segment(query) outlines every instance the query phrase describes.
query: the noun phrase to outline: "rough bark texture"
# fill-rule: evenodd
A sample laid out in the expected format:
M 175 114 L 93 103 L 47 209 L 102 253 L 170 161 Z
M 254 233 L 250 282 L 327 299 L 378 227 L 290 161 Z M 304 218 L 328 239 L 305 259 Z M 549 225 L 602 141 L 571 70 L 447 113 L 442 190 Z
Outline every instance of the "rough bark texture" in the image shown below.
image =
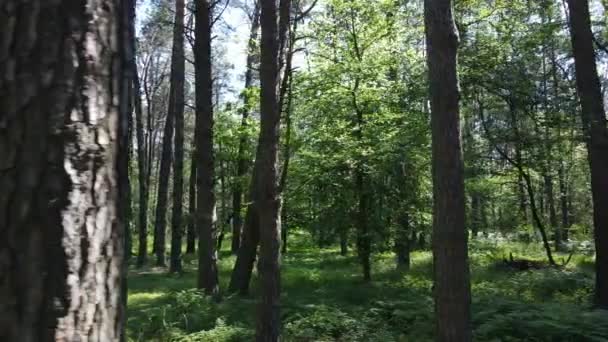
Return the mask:
M 60 341 L 118 341 L 122 337 L 124 310 L 121 287 L 123 283 L 124 227 L 119 220 L 118 164 L 120 112 L 124 94 L 121 79 L 121 55 L 119 51 L 122 40 L 119 27 L 123 2 L 117 0 L 47 1 L 20 1 L 10 0 L 0 3 L 0 157 L 0 273 L 0 340 L 9 342 Z
M 247 139 L 245 132 L 247 127 L 247 123 L 251 108 L 251 101 L 249 91 L 253 84 L 254 63 L 256 58 L 257 48 L 256 50 L 259 27 L 259 13 L 260 9 L 258 0 L 255 5 L 251 25 L 248 46 L 248 53 L 246 62 L 245 83 L 245 92 L 243 97 L 244 107 L 242 114 L 241 129 L 242 133 L 239 142 L 238 157 L 236 179 L 233 192 L 233 203 L 232 240 L 231 249 L 232 253 L 237 253 L 241 243 L 241 235 L 243 228 L 243 220 L 241 211 L 243 194 L 243 179 L 247 173 L 247 166 L 249 162 L 246 157 Z
M 197 228 L 199 232 L 199 256 L 198 287 L 204 289 L 205 293 L 215 296 L 219 294 L 219 285 L 217 263 L 216 238 L 217 234 L 216 219 L 216 203 L 214 187 L 213 114 L 212 93 L 213 85 L 211 59 L 211 20 L 210 3 L 206 0 L 198 0 L 196 5 L 195 50 L 196 110 L 196 134 L 197 190 Z
M 174 99 L 172 109 L 175 121 L 174 148 L 173 196 L 171 238 L 170 265 L 170 272 L 181 272 L 182 267 L 181 262 L 182 233 L 183 183 L 184 145 L 184 92 L 185 70 L 184 43 L 184 25 L 185 5 L 184 0 L 176 0 L 175 5 L 175 17 L 173 51 L 174 65 L 171 83 L 175 85 L 172 90 Z
M 594 212 L 594 232 L 596 252 L 596 260 L 595 264 L 596 272 L 595 302 L 597 306 L 608 309 L 608 209 L 608 156 L 608 132 L 601 88 L 598 76 L 590 20 L 589 5 L 587 0 L 568 0 L 570 15 L 570 21 L 571 37 L 575 62 L 576 79 L 577 89 L 581 100 L 582 118 L 586 135 L 589 165 L 590 164 L 592 193 Z
M 279 59 L 279 35 L 277 23 L 277 5 L 276 0 L 261 0 L 261 55 L 260 76 L 261 94 L 260 99 L 261 127 L 255 165 L 259 177 L 255 180 L 259 195 L 257 205 L 260 227 L 260 252 L 257 269 L 259 273 L 260 287 L 260 301 L 257 308 L 256 341 L 279 341 L 280 331 L 280 208 L 281 204 L 278 186 L 278 150 L 280 134 L 280 111 L 278 105 Z M 289 0 L 281 0 L 281 11 L 286 11 L 282 6 L 287 6 L 287 19 L 289 19 Z
M 186 254 L 194 254 L 196 250 L 196 222 L 195 218 L 196 214 L 196 172 L 196 153 L 194 148 L 193 150 L 191 160 L 189 183 L 189 215 L 187 233 L 186 241 L 187 239 Z
M 462 154 L 460 144 L 459 119 L 459 88 L 456 68 L 457 60 L 458 35 L 453 18 L 452 4 L 451 0 L 426 0 L 424 8 L 431 107 L 433 188 L 433 228 L 434 288 L 436 323 L 436 340 L 441 341 L 471 341 L 470 300 L 471 302 L 467 244 L 467 231 L 465 225 L 465 202 Z

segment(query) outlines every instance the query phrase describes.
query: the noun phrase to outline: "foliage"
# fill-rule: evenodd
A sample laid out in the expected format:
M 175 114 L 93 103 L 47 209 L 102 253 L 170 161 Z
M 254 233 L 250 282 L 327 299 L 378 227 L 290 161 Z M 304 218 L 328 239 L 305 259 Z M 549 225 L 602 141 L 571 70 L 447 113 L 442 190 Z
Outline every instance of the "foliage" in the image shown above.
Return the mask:
M 285 341 L 433 341 L 433 304 L 431 296 L 431 265 L 430 252 L 412 252 L 413 261 L 410 271 L 404 273 L 395 269 L 392 253 L 380 253 L 375 257 L 374 266 L 377 270 L 374 283 L 365 284 L 358 281 L 357 258 L 340 256 L 335 249 L 318 249 L 309 234 L 299 232 L 293 235 L 291 251 L 284 259 L 282 310 L 283 318 L 283 336 Z M 602 341 L 608 338 L 608 316 L 605 312 L 592 310 L 589 306 L 593 281 L 593 270 L 588 268 L 587 259 L 578 257 L 564 269 L 544 269 L 521 272 L 502 267 L 502 256 L 511 251 L 522 257 L 542 260 L 543 252 L 539 247 L 520 243 L 495 243 L 491 241 L 473 243 L 471 256 L 473 300 L 473 319 L 475 339 L 482 341 Z M 131 341 L 251 341 L 253 332 L 255 301 L 250 297 L 225 297 L 219 304 L 190 289 L 195 281 L 195 264 L 186 261 L 186 272 L 181 276 L 168 277 L 154 269 L 132 272 L 130 278 L 128 333 Z M 220 270 L 223 284 L 227 282 L 233 259 L 226 250 L 221 252 Z

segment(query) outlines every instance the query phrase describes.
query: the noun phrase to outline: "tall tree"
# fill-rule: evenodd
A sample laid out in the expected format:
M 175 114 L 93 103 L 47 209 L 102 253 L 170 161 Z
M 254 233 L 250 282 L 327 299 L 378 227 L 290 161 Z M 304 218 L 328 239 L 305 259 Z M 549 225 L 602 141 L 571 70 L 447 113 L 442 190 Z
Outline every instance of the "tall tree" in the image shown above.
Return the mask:
M 169 187 L 169 183 L 173 153 L 173 139 L 175 128 L 175 121 L 179 105 L 181 102 L 182 112 L 182 122 L 183 117 L 184 56 L 183 43 L 184 22 L 183 11 L 177 11 L 178 3 L 182 0 L 178 0 L 176 3 L 176 10 L 173 29 L 173 41 L 171 61 L 169 100 L 165 126 L 163 134 L 163 139 L 159 173 L 155 228 L 154 234 L 156 261 L 156 266 L 165 266 L 166 236 L 166 218 Z M 177 100 L 181 95 L 181 101 Z M 181 141 L 183 142 L 183 131 Z M 181 211 L 180 213 L 180 223 L 181 221 Z M 176 173 L 174 169 L 174 178 Z
M 245 77 L 245 88 L 243 94 L 243 98 L 244 104 L 242 112 L 242 116 L 240 137 L 239 141 L 236 177 L 234 184 L 233 196 L 232 239 L 231 249 L 232 253 L 237 253 L 241 242 L 241 234 L 243 227 L 243 220 L 241 211 L 243 195 L 243 179 L 247 173 L 247 167 L 249 162 L 246 156 L 246 151 L 248 139 L 245 133 L 252 105 L 251 102 L 251 90 L 253 83 L 254 63 L 256 58 L 259 27 L 260 6 L 258 0 L 256 0 L 252 15 L 250 16 L 251 22 L 248 44 Z
M 180 272 L 182 268 L 181 263 L 182 235 L 183 180 L 184 148 L 184 92 L 185 70 L 184 43 L 184 26 L 185 4 L 184 0 L 176 0 L 175 7 L 175 27 L 173 47 L 173 56 L 175 63 L 171 83 L 174 87 L 172 91 L 172 96 L 174 97 L 172 109 L 175 121 L 174 148 L 173 196 L 171 242 L 170 272 Z
M 281 12 L 279 26 L 277 26 L 277 0 L 261 0 L 261 54 L 260 75 L 261 97 L 260 95 L 261 127 L 255 165 L 259 177 L 254 180 L 258 189 L 257 208 L 260 230 L 260 251 L 258 266 L 261 293 L 258 308 L 256 331 L 256 341 L 278 341 L 280 333 L 280 218 L 280 208 L 281 204 L 278 187 L 278 179 L 279 175 L 277 166 L 280 131 L 280 112 L 278 104 L 279 58 L 280 42 L 284 41 L 284 32 L 279 32 L 279 27 L 289 26 L 290 0 L 281 0 L 279 11 Z
M 433 190 L 433 242 L 434 286 L 436 325 L 436 337 L 438 341 L 471 341 L 470 303 L 471 299 L 467 245 L 467 231 L 465 225 L 465 202 L 462 154 L 460 142 L 459 105 L 459 89 L 457 71 L 457 53 L 459 38 L 453 16 L 452 0 L 425 0 L 424 10 L 429 78 L 429 88 L 431 111 Z
M 212 9 L 210 1 L 204 0 L 196 0 L 195 41 L 194 53 L 195 59 L 196 103 L 196 128 L 195 137 L 196 141 L 197 201 L 197 227 L 199 234 L 199 254 L 198 287 L 202 289 L 208 294 L 215 296 L 219 294 L 219 286 L 217 262 L 216 237 L 217 233 L 216 220 L 216 203 L 214 189 L 214 164 L 213 131 L 214 120 L 213 115 L 213 90 L 211 46 Z
M 135 57 L 132 62 L 135 69 L 133 84 L 134 91 L 135 119 L 137 147 L 138 180 L 139 194 L 138 231 L 138 254 L 136 263 L 137 267 L 142 267 L 146 262 L 147 256 L 148 232 L 147 228 L 148 220 L 148 209 L 149 191 L 147 177 L 147 140 L 144 136 L 144 127 L 142 103 L 141 98 L 140 81 L 136 66 Z
M 37 0 L 26 2 L 6 0 L 0 15 L 0 128 L 0 235 L 0 341 L 73 341 L 77 340 L 118 341 L 122 338 L 124 309 L 122 297 L 124 249 L 124 224 L 118 201 L 124 198 L 118 179 L 121 157 L 120 136 L 124 136 L 123 105 L 127 91 L 122 80 L 123 42 L 124 2 L 116 0 L 58 2 Z
M 196 178 L 197 180 L 196 172 L 196 158 L 195 147 L 194 147 L 191 158 L 190 172 L 189 179 L 189 216 L 186 240 L 187 240 L 186 247 L 186 254 L 194 254 L 196 249 L 195 245 L 196 243 L 196 222 L 195 218 L 196 214 Z M 196 137 L 193 144 L 194 146 L 196 143 Z
M 596 59 L 593 43 L 594 39 L 591 27 L 589 4 L 587 0 L 568 0 L 570 16 L 570 28 L 576 75 L 576 84 L 581 103 L 581 112 L 588 153 L 588 160 L 591 173 L 591 181 L 593 205 L 593 217 L 596 254 L 595 267 L 596 271 L 595 294 L 595 304 L 600 307 L 608 309 L 608 212 L 605 208 L 608 208 L 608 131 L 601 87 L 597 72 Z

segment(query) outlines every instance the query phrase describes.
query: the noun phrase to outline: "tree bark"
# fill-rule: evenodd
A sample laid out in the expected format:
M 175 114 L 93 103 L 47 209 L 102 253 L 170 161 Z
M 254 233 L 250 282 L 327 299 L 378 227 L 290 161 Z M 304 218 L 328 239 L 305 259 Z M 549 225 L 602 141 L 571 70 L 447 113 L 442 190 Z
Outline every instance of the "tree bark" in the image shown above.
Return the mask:
M 208 0 L 198 0 L 196 4 L 195 43 L 195 58 L 196 102 L 196 134 L 197 190 L 197 228 L 199 232 L 199 254 L 198 287 L 204 290 L 207 295 L 219 296 L 219 286 L 217 262 L 216 237 L 217 233 L 216 220 L 216 202 L 214 190 L 214 160 L 213 137 L 213 125 L 214 125 L 212 96 L 213 90 L 211 55 L 211 5 Z
M 20 1 L 8 0 L 0 13 L 0 149 L 0 288 L 0 341 L 118 341 L 122 338 L 124 323 L 123 281 L 124 277 L 124 224 L 118 201 L 125 199 L 118 179 L 121 157 L 120 138 L 125 136 L 124 105 L 126 91 L 123 76 L 123 36 L 124 2 L 114 0 L 58 2 L 54 1 Z
M 175 18 L 173 47 L 174 69 L 172 72 L 173 97 L 174 97 L 172 110 L 175 122 L 174 147 L 173 197 L 172 216 L 171 242 L 170 261 L 170 272 L 181 272 L 182 268 L 181 261 L 182 237 L 183 223 L 182 224 L 183 211 L 183 172 L 184 150 L 184 93 L 185 71 L 184 42 L 184 27 L 185 5 L 184 0 L 176 0 L 175 5 Z
M 281 203 L 278 182 L 279 173 L 277 168 L 280 131 L 280 110 L 278 106 L 279 62 L 279 38 L 283 32 L 278 32 L 277 19 L 277 5 L 275 0 L 261 0 L 261 15 L 260 19 L 262 36 L 261 45 L 260 84 L 261 88 L 260 105 L 261 117 L 261 127 L 255 165 L 259 177 L 255 180 L 259 195 L 257 205 L 260 228 L 260 255 L 257 268 L 259 273 L 260 287 L 260 301 L 257 308 L 256 341 L 279 341 L 280 331 L 280 232 L 281 228 L 280 213 Z M 284 10 L 289 20 L 290 0 L 281 0 L 279 9 L 281 16 L 280 26 L 284 19 Z
M 119 192 L 121 196 L 119 203 L 121 220 L 125 228 L 125 259 L 129 260 L 132 253 L 132 239 L 130 226 L 132 213 L 131 198 L 131 186 L 129 174 L 129 168 L 131 153 L 131 148 L 133 101 L 133 83 L 135 72 L 134 66 L 132 63 L 135 57 L 134 46 L 134 26 L 135 4 L 130 0 L 123 0 L 121 11 L 121 37 L 122 77 L 121 81 L 120 124 L 118 175 L 118 180 Z
M 156 266 L 165 266 L 166 234 L 166 218 L 169 182 L 171 170 L 172 156 L 172 143 L 174 127 L 174 113 L 173 108 L 175 107 L 174 88 L 176 85 L 172 83 L 170 87 L 169 111 L 167 113 L 163 136 L 162 152 L 160 157 L 160 161 L 158 183 L 158 191 L 156 207 L 156 214 L 154 236 L 154 251 L 156 255 Z M 173 73 L 174 65 L 177 61 L 174 55 L 172 58 L 172 75 Z
M 577 90 L 581 100 L 582 116 L 588 152 L 588 160 L 590 165 L 594 220 L 594 233 L 596 252 L 595 268 L 596 272 L 595 293 L 595 304 L 599 307 L 608 309 L 608 210 L 608 150 L 608 131 L 601 87 L 597 72 L 596 59 L 590 21 L 589 4 L 587 0 L 568 0 L 570 15 L 570 27 L 575 66 Z
M 246 64 L 245 81 L 245 86 L 243 98 L 244 106 L 242 113 L 241 129 L 238 152 L 237 170 L 233 193 L 233 206 L 232 237 L 231 250 L 233 254 L 237 253 L 241 243 L 241 235 L 243 228 L 243 220 L 241 212 L 243 193 L 243 179 L 247 173 L 247 166 L 249 162 L 246 157 L 247 139 L 246 131 L 249 114 L 252 106 L 249 92 L 253 84 L 253 78 L 254 66 L 257 50 L 256 50 L 259 27 L 259 13 L 260 9 L 259 2 L 257 0 L 253 12 L 248 45 L 248 52 Z
M 463 167 L 459 127 L 459 91 L 457 71 L 457 51 L 459 40 L 453 16 L 452 2 L 448 0 L 425 0 L 424 6 L 431 109 L 433 184 L 433 247 L 434 269 L 434 288 L 436 323 L 436 340 L 441 341 L 468 341 L 472 340 L 471 331 L 470 306 L 471 297 L 467 245 L 467 232 L 465 224 L 465 204 Z
M 149 195 L 147 177 L 147 148 L 147 142 L 144 136 L 143 109 L 142 108 L 139 77 L 137 71 L 135 57 L 132 62 L 135 71 L 134 78 L 134 93 L 135 115 L 136 127 L 137 149 L 137 160 L 139 173 L 138 175 L 139 197 L 138 228 L 138 255 L 136 265 L 138 268 L 143 266 L 146 262 L 147 258 L 147 246 L 148 240 L 147 236 L 148 212 L 148 203 Z
M 196 182 L 197 175 L 196 166 L 196 153 L 194 148 L 192 153 L 191 160 L 189 183 L 189 216 L 187 234 L 187 241 L 186 254 L 194 254 L 196 251 L 196 218 Z

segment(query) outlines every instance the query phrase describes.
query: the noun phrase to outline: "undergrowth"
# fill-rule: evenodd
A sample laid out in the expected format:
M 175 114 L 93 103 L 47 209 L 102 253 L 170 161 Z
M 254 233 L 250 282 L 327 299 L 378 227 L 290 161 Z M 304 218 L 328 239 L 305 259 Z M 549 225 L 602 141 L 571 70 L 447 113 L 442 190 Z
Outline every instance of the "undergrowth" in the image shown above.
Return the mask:
M 425 341 L 433 339 L 433 315 L 431 257 L 429 252 L 412 252 L 412 267 L 406 272 L 394 270 L 394 256 L 389 253 L 374 255 L 373 282 L 363 283 L 355 256 L 342 257 L 335 248 L 319 250 L 309 245 L 304 235 L 290 238 L 292 245 L 283 260 L 282 277 L 282 307 L 283 337 L 285 341 Z M 608 341 L 608 312 L 593 310 L 590 306 L 593 284 L 592 261 L 588 256 L 576 255 L 567 267 L 517 271 L 504 266 L 502 258 L 510 253 L 532 259 L 543 260 L 543 251 L 537 246 L 512 243 L 490 244 L 483 242 L 472 242 L 470 250 L 474 338 L 479 341 Z M 192 257 L 185 256 L 185 272 L 179 276 L 170 276 L 160 269 L 131 270 L 129 280 L 128 337 L 130 341 L 172 341 L 176 342 L 203 341 L 253 341 L 257 285 L 254 278 L 251 297 L 225 296 L 220 302 L 211 301 L 195 289 L 196 266 Z M 234 258 L 226 251 L 221 251 L 220 266 L 221 287 L 226 288 Z

